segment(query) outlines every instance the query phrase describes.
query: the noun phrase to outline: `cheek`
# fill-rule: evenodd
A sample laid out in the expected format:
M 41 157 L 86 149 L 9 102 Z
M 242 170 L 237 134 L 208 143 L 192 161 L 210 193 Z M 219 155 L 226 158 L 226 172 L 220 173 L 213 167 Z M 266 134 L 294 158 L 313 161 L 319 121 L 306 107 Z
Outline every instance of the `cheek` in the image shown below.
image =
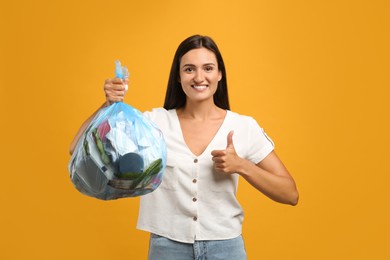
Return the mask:
M 210 78 L 209 76 L 209 81 L 213 83 L 218 84 L 218 83 L 221 79 L 221 76 L 219 74 L 216 74 L 212 75 Z
M 191 79 L 192 78 L 188 75 L 186 74 L 182 74 L 178 77 L 180 78 L 178 79 L 181 84 L 184 84 L 190 81 Z

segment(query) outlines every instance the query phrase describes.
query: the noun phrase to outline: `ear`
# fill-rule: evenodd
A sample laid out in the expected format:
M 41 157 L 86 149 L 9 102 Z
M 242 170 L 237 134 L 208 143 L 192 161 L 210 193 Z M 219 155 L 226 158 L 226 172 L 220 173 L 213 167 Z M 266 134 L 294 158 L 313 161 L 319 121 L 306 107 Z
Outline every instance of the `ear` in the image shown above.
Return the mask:
M 218 74 L 218 80 L 219 82 L 222 78 L 222 73 L 219 69 Z

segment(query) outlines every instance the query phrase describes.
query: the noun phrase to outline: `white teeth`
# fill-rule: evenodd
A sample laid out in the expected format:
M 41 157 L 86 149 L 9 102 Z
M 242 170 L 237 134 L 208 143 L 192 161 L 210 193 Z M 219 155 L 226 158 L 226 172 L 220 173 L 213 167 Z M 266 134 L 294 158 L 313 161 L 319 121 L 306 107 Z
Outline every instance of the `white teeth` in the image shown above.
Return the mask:
M 194 88 L 199 90 L 206 89 L 207 86 L 194 86 Z

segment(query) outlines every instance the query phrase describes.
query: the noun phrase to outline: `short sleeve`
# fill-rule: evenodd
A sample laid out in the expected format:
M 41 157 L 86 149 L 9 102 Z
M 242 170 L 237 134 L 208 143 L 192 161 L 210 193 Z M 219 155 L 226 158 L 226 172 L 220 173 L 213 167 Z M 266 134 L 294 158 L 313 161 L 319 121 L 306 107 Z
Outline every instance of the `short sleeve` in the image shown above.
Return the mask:
M 256 120 L 250 117 L 249 127 L 248 131 L 249 129 L 247 144 L 248 142 L 248 148 L 247 159 L 251 161 L 256 164 L 260 162 L 269 154 L 274 150 L 274 143 L 270 137 L 265 133 L 264 129 L 260 127 Z
M 154 122 L 157 122 L 159 118 L 163 118 L 167 111 L 165 109 L 161 108 L 153 108 L 152 110 L 148 111 L 144 111 L 143 114 L 145 117 Z
M 155 109 L 151 110 L 153 111 L 144 111 L 143 114 L 147 119 L 148 117 L 148 119 L 153 121 L 153 120 L 156 116 Z

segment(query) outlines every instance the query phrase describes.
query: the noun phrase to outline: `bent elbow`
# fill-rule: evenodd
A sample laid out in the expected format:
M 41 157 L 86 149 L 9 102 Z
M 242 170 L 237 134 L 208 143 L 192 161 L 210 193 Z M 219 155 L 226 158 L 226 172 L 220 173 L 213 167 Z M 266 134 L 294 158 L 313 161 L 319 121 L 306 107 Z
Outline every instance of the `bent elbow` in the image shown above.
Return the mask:
M 290 198 L 288 204 L 292 206 L 296 206 L 298 203 L 299 199 L 299 195 L 298 191 L 295 191 Z

